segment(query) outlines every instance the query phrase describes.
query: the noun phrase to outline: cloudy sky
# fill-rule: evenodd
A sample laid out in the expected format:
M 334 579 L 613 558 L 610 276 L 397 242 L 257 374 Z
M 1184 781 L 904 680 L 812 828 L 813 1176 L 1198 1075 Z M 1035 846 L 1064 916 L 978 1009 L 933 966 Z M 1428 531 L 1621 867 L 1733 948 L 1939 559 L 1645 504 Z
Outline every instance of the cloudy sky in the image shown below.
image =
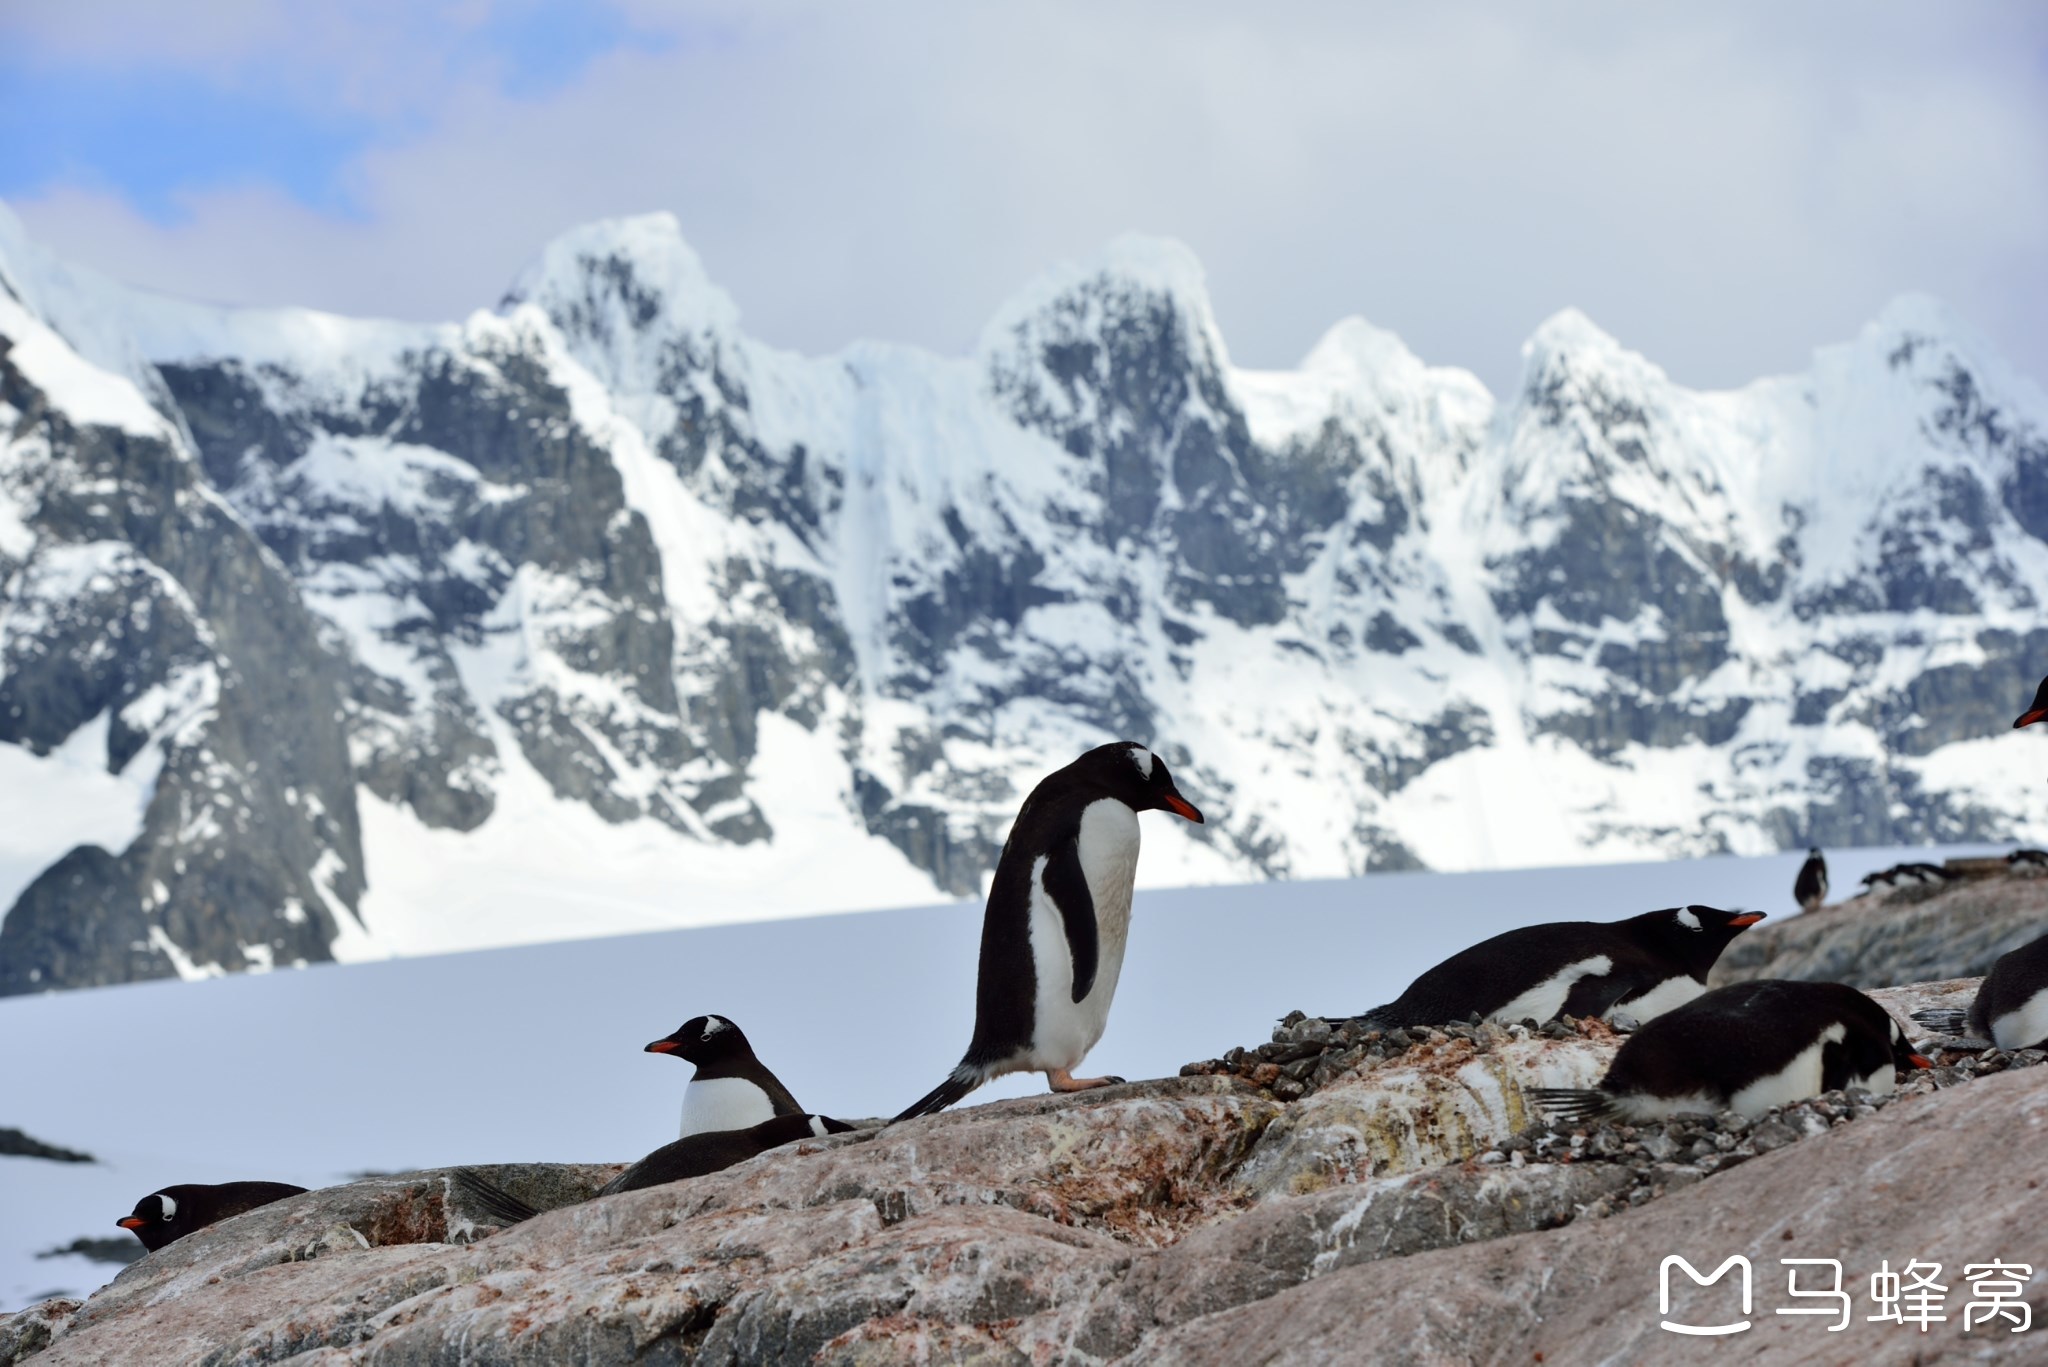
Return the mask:
M 1850 335 L 1893 294 L 1915 288 L 1943 297 L 2029 374 L 2048 381 L 2048 7 L 2002 3 L 1624 4 L 820 4 L 509 0 L 72 0 L 0 8 L 0 197 L 65 254 L 132 281 L 184 295 L 433 319 L 491 303 L 542 240 L 580 220 L 668 208 L 761 338 L 816 353 L 868 336 L 963 352 L 1001 299 L 1042 268 L 1130 229 L 1180 237 L 1202 257 L 1234 360 L 1257 367 L 1291 365 L 1337 317 L 1356 312 L 1398 332 L 1427 360 L 1470 366 L 1497 390 L 1514 383 L 1519 344 L 1545 315 L 1574 304 L 1686 383 L 1715 387 L 1802 365 L 1813 344 Z

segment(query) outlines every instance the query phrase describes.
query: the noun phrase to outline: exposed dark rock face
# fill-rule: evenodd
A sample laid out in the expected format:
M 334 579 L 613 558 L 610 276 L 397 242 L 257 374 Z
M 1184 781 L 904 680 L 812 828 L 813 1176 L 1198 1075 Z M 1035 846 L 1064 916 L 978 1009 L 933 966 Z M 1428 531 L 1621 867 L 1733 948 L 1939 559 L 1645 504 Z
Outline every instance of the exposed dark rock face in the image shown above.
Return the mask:
M 1093 265 L 1056 272 L 1002 312 L 971 359 L 869 345 L 813 361 L 757 345 L 666 219 L 582 228 L 549 246 L 496 310 L 444 328 L 148 306 L 45 257 L 0 225 L 0 742 L 37 756 L 92 745 L 148 807 L 139 834 L 57 847 L 0 922 L 0 993 L 317 961 L 363 933 L 374 815 L 448 833 L 537 819 L 541 793 L 671 850 L 681 902 L 700 854 L 757 859 L 765 883 L 824 832 L 891 847 L 936 890 L 971 895 L 992 865 L 1021 792 L 1090 743 L 1125 735 L 1159 747 L 1211 817 L 1146 858 L 1263 877 L 1618 854 L 2037 836 L 2048 796 L 1958 747 L 2001 736 L 2048 655 L 2038 593 L 2048 510 L 2048 415 L 1924 303 L 1903 302 L 1805 376 L 1730 395 L 1693 395 L 1571 313 L 1538 331 L 1517 393 L 1499 405 L 1468 375 L 1425 367 L 1391 337 L 1348 319 L 1285 375 L 1232 368 L 1191 257 L 1172 244 L 1122 241 Z M 109 421 L 93 395 L 120 387 L 143 418 Z M 58 353 L 92 384 L 45 382 Z

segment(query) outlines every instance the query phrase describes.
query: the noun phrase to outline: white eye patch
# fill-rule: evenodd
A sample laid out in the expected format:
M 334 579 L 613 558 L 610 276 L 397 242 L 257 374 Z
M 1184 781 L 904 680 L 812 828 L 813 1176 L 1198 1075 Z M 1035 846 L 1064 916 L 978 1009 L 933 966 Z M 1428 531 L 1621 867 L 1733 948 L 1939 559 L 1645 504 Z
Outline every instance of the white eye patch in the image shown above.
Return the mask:
M 716 1034 L 732 1027 L 729 1022 L 720 1017 L 712 1016 L 707 1018 L 707 1022 L 699 1041 L 708 1041 Z
M 1699 931 L 1703 928 L 1697 916 L 1688 908 L 1680 908 L 1675 914 L 1675 918 L 1680 924 L 1693 931 Z
M 167 1194 L 158 1194 L 162 1209 L 162 1217 L 166 1222 L 175 1218 L 177 1211 L 177 1201 Z
M 1142 747 L 1133 746 L 1130 751 L 1130 756 L 1134 764 L 1143 778 L 1149 781 L 1153 769 L 1154 757 L 1150 751 Z

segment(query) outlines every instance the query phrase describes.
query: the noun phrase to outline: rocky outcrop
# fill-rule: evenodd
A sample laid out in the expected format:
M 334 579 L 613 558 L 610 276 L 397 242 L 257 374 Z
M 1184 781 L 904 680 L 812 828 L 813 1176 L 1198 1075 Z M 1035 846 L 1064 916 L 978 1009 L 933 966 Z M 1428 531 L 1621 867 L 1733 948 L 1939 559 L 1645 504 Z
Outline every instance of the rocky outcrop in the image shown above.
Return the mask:
M 1563 1135 L 1529 1124 L 1522 1086 L 1581 1084 L 1598 1075 L 1615 1044 L 1607 1029 L 1459 1027 L 1357 1046 L 1321 1020 L 1292 1019 L 1265 1049 L 1315 1064 L 1292 1102 L 1244 1076 L 1274 1062 L 1249 1049 L 1172 1079 L 963 1109 L 899 1126 L 797 1143 L 715 1175 L 588 1200 L 618 1166 L 515 1165 L 387 1177 L 293 1197 L 200 1232 L 140 1261 L 83 1304 L 57 1301 L 0 1319 L 0 1364 L 126 1361 L 533 1362 L 1319 1361 L 1364 1355 L 1378 1362 L 1680 1360 L 1695 1348 L 1658 1329 L 1656 1269 L 1674 1251 L 1706 1266 L 1740 1250 L 1757 1260 L 1760 1319 L 1783 1300 L 1776 1257 L 1893 1254 L 1960 1262 L 2039 1255 L 2032 1152 L 2006 1138 L 2048 1121 L 2048 1072 L 2025 1057 L 1943 1072 L 1939 1086 L 1890 1099 L 1828 1097 L 1748 1125 L 1729 1119 Z M 1843 1347 L 1818 1324 L 1760 1327 L 1744 1345 L 1772 1361 L 1820 1361 Z M 468 1171 L 544 1212 L 505 1229 L 465 1195 Z M 1949 1328 L 1922 1351 L 2019 1362 L 2024 1345 Z M 1890 1340 L 1858 1319 L 1847 1338 L 1860 1354 Z M 1926 1005 L 1970 986 L 1948 983 L 1894 1004 Z
M 1882 888 L 1794 917 L 1766 922 L 1737 939 L 1718 961 L 1712 980 L 1715 984 L 1764 978 L 1844 982 L 1867 988 L 1984 975 L 2000 956 L 2048 932 L 2048 870 L 1987 859 L 1954 861 L 1954 881 Z

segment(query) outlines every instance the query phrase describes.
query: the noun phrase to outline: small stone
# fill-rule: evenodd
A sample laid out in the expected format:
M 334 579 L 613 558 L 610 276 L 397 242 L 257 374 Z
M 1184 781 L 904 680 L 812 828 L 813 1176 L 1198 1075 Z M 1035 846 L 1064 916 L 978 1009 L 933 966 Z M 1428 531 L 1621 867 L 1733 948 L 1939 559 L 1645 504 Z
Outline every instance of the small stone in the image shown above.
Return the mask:
M 1757 1154 L 1768 1153 L 1787 1146 L 1797 1141 L 1800 1136 L 1789 1126 L 1779 1120 L 1771 1119 L 1757 1126 L 1749 1141 Z
M 1498 1166 L 1508 1163 L 1507 1156 L 1497 1151 L 1489 1150 L 1478 1155 L 1476 1161 L 1483 1166 Z

